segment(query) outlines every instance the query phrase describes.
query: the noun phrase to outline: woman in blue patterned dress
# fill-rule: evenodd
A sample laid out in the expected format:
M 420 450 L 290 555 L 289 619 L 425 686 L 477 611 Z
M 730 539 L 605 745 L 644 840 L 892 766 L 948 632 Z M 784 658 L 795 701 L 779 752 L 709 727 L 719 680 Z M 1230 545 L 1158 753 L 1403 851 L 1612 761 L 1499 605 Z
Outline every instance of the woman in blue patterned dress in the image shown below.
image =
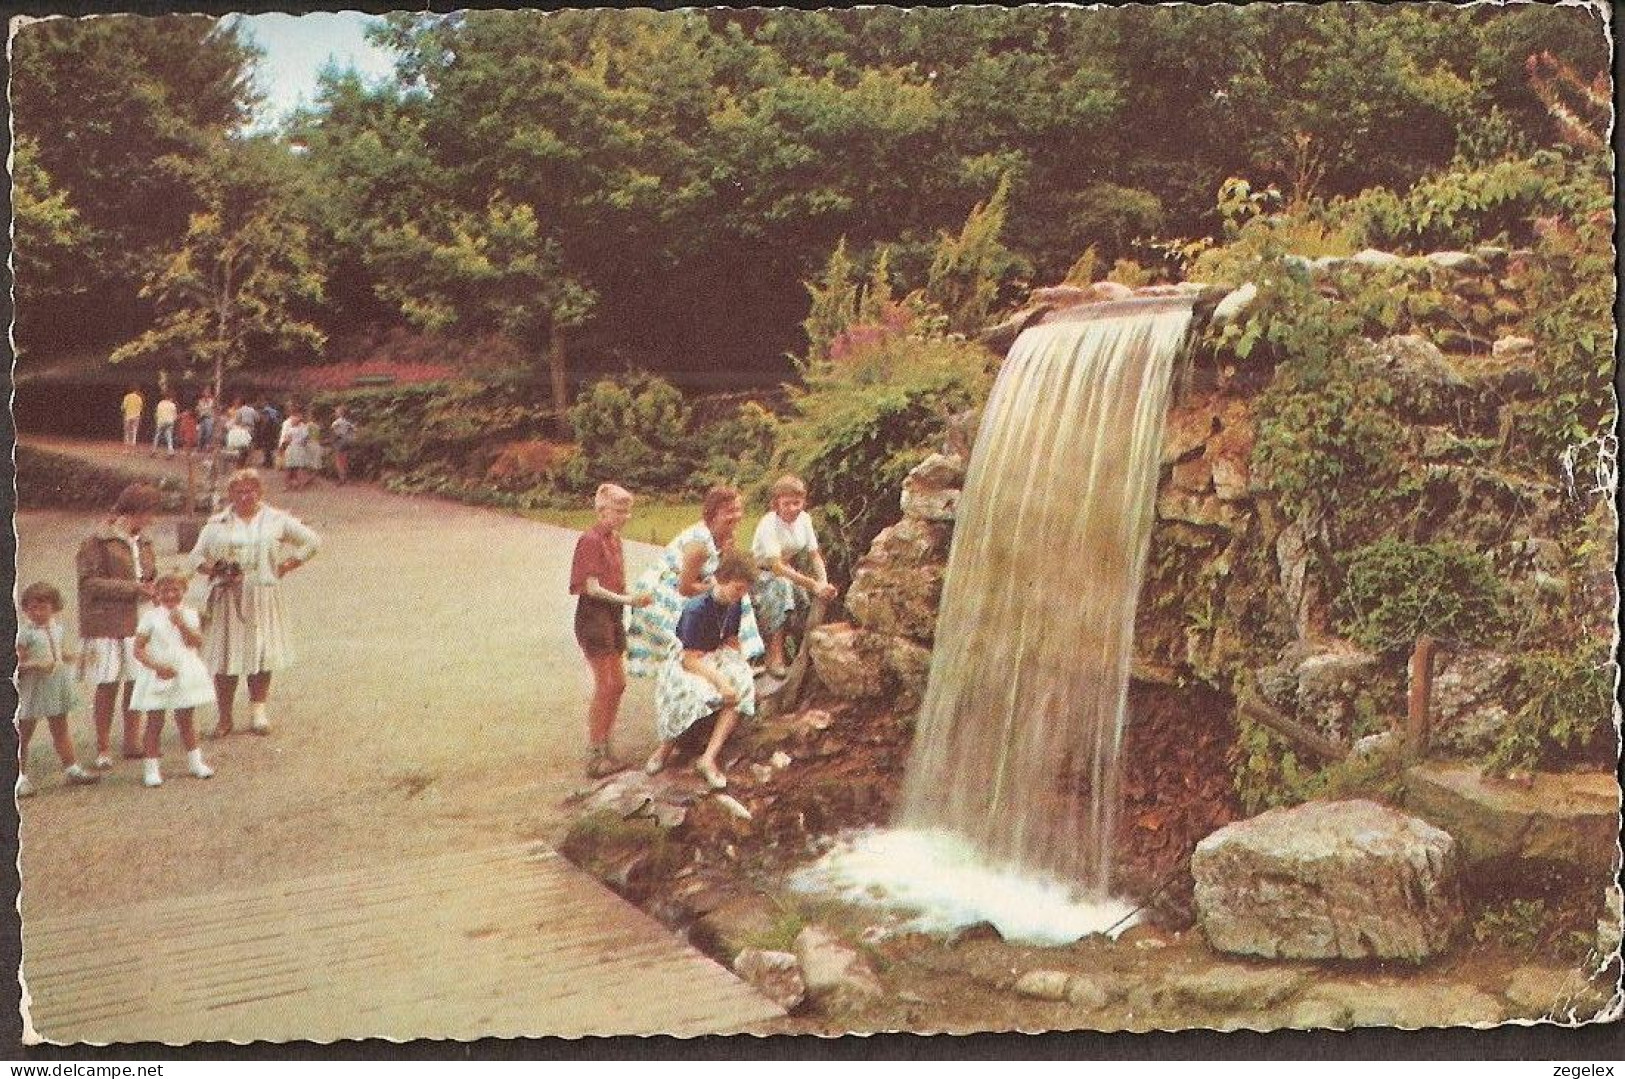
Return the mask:
M 654 677 L 676 649 L 675 627 L 687 600 L 710 592 L 722 553 L 735 548 L 735 532 L 745 513 L 741 492 L 731 487 L 715 487 L 706 493 L 702 506 L 702 520 L 682 531 L 666 545 L 661 558 L 635 581 L 631 592 L 648 594 L 654 598 L 650 606 L 630 611 L 628 626 L 628 670 L 637 677 Z M 744 598 L 739 636 L 741 652 L 747 660 L 762 654 L 765 650 L 749 595 Z

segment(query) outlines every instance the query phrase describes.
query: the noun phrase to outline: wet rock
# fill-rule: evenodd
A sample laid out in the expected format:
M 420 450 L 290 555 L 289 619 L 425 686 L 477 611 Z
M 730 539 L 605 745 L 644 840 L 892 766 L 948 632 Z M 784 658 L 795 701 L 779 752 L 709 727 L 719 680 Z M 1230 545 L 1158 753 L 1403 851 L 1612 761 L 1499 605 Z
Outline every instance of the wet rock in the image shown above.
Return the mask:
M 1225 827 L 1200 841 L 1191 860 L 1199 924 L 1215 949 L 1237 954 L 1285 958 L 1397 958 L 1420 961 L 1445 949 L 1461 917 L 1454 839 L 1431 825 L 1370 801 L 1351 800 L 1277 809 Z
M 947 947 L 955 947 L 966 944 L 984 941 L 1003 942 L 1003 937 L 999 930 L 990 922 L 982 921 L 960 929 L 950 936 L 947 942 Z
M 1401 399 L 1398 403 L 1416 408 L 1421 415 L 1427 415 L 1467 385 L 1437 346 L 1420 334 L 1390 336 L 1378 342 L 1366 342 L 1355 355 L 1362 365 L 1386 378 L 1392 383 Z
M 1214 323 L 1222 325 L 1239 317 L 1251 306 L 1258 296 L 1258 288 L 1255 283 L 1247 282 L 1226 295 L 1215 307 L 1212 317 Z
M 1186 1005 L 1219 1011 L 1254 1010 L 1270 1007 L 1286 999 L 1310 982 L 1309 972 L 1286 968 L 1263 968 L 1230 963 L 1191 973 L 1177 975 L 1164 982 L 1165 993 Z
M 1385 980 L 1376 982 L 1339 982 L 1323 983 L 1308 991 L 1299 1007 L 1306 1009 L 1313 1007 L 1323 1008 L 1342 1017 L 1336 1026 L 1418 1029 L 1433 1027 L 1496 1025 L 1506 1019 L 1505 1008 L 1499 1000 L 1469 985 L 1421 983 L 1411 981 Z
M 1577 867 L 1599 880 L 1612 880 L 1616 870 L 1620 787 L 1612 772 L 1536 773 L 1527 787 L 1484 778 L 1475 766 L 1425 762 L 1405 771 L 1405 807 L 1455 837 L 1465 866 L 1511 858 L 1558 862 Z
M 821 682 L 836 696 L 855 700 L 879 697 L 886 689 L 886 680 L 874 642 L 874 635 L 848 623 L 829 623 L 813 629 L 806 637 L 812 665 Z
M 866 561 L 873 565 L 946 563 L 952 532 L 951 526 L 941 523 L 912 518 L 906 518 L 884 529 L 877 535 L 865 557 Z
M 1339 1003 L 1322 998 L 1310 997 L 1293 1003 L 1286 1025 L 1296 1030 L 1345 1029 L 1353 1025 L 1350 1010 Z
M 949 418 L 944 435 L 943 452 L 947 455 L 956 456 L 963 460 L 969 461 L 978 434 L 983 410 L 978 408 L 964 411 Z
M 806 985 L 797 957 L 791 953 L 746 948 L 735 957 L 732 967 L 736 974 L 787 1012 L 791 1012 L 802 1003 L 806 995 Z
M 961 491 L 957 490 L 924 491 L 911 489 L 905 486 L 900 496 L 900 508 L 905 517 L 933 521 L 954 521 Z
M 885 991 L 874 972 L 855 950 L 847 946 L 826 929 L 815 925 L 804 928 L 794 942 L 794 952 L 800 963 L 808 995 L 826 1009 L 839 1013 L 858 1010 L 883 998 Z
M 1510 718 L 1507 704 L 1514 672 L 1512 662 L 1505 656 L 1491 651 L 1445 651 L 1437 657 L 1430 699 L 1432 741 L 1441 747 L 1463 755 L 1475 755 L 1491 749 Z
M 1048 305 L 1034 305 L 1021 310 L 998 324 L 983 331 L 978 335 L 977 340 L 982 346 L 1001 356 L 1006 355 L 1022 331 L 1034 323 L 1052 308 Z
M 1016 980 L 1013 990 L 1017 995 L 1040 1000 L 1059 1001 L 1067 999 L 1069 976 L 1065 971 L 1046 969 L 1027 971 Z
M 1532 357 L 1535 351 L 1536 342 L 1530 337 L 1510 335 L 1499 338 L 1492 343 L 1491 353 L 1494 358 L 1504 360 Z
M 905 638 L 897 637 L 885 637 L 881 646 L 881 658 L 883 670 L 890 679 L 897 695 L 898 708 L 907 711 L 918 706 L 922 699 L 928 682 L 932 655 L 931 650 Z
M 1404 260 L 1401 256 L 1375 249 L 1365 249 L 1350 257 L 1348 262 L 1354 265 L 1366 268 L 1379 268 L 1400 265 Z
M 1211 490 L 1213 477 L 1211 463 L 1203 456 L 1179 462 L 1172 468 L 1168 484 L 1169 488 L 1174 491 L 1191 494 L 1202 494 Z
M 905 489 L 911 486 L 919 490 L 928 491 L 962 488 L 965 479 L 966 471 L 963 459 L 956 455 L 932 454 L 909 472 L 904 482 Z
M 1512 971 L 1504 995 L 1515 1008 L 1517 1016 L 1525 1018 L 1550 1018 L 1563 1021 L 1592 1019 L 1606 1001 L 1598 987 L 1578 970 L 1540 966 L 1524 966 Z

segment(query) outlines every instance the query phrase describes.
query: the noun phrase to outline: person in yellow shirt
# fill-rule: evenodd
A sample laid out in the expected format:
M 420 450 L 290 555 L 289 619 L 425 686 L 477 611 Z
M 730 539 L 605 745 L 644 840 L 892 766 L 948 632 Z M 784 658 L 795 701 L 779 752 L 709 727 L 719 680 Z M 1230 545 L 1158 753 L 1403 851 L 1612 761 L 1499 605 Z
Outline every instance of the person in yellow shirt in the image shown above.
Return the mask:
M 139 427 L 145 404 L 144 399 L 137 388 L 132 386 L 122 399 L 121 408 L 123 420 L 123 440 L 127 450 L 134 450 L 138 443 Z

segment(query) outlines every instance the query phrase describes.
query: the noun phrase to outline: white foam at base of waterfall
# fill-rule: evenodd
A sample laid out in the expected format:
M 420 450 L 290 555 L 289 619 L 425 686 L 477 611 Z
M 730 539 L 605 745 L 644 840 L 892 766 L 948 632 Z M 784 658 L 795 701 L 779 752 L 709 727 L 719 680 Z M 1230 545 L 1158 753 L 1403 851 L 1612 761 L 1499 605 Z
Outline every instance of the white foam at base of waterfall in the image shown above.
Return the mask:
M 1074 888 L 1058 880 L 1032 877 L 985 863 L 965 837 L 943 830 L 870 829 L 838 836 L 834 848 L 790 877 L 790 887 L 798 892 L 828 896 L 850 904 L 896 913 L 905 920 L 896 928 L 943 935 L 982 922 L 991 923 L 1008 942 L 1042 946 L 1064 945 L 1111 929 L 1113 938 L 1134 923 L 1134 904 L 1121 899 L 1080 899 Z

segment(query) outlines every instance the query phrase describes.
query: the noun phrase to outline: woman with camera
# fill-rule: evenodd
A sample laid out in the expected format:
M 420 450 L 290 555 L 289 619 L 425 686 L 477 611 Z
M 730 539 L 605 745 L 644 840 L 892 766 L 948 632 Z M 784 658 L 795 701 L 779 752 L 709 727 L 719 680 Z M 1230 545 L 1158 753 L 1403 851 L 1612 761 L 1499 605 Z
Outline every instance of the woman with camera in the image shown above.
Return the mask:
M 209 577 L 210 589 L 206 606 L 203 655 L 216 680 L 218 716 L 214 737 L 223 737 L 233 731 L 233 702 L 239 678 L 246 677 L 252 712 L 251 730 L 259 734 L 270 733 L 267 705 L 272 673 L 288 665 L 292 658 L 287 639 L 286 620 L 278 586 L 281 579 L 310 560 L 321 546 L 318 535 L 294 516 L 263 502 L 263 483 L 257 471 L 244 468 L 233 473 L 227 481 L 227 507 L 208 519 L 189 558 L 192 566 Z

